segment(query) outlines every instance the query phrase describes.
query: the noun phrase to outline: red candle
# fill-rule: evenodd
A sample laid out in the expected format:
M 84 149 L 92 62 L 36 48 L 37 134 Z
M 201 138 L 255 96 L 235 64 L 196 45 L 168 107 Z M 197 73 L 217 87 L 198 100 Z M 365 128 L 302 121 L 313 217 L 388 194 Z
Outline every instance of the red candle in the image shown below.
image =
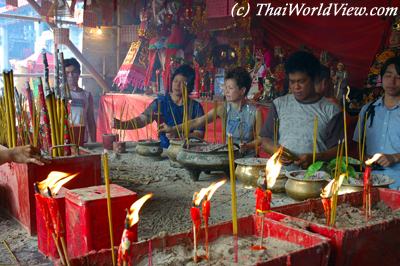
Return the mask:
M 200 229 L 201 223 L 201 218 L 200 209 L 196 207 L 191 207 L 191 210 L 190 210 L 192 221 L 197 231 Z
M 364 180 L 363 199 L 363 206 L 365 213 L 366 217 L 368 218 L 370 214 L 369 209 L 370 211 L 370 197 L 371 181 L 370 179 L 372 168 L 370 165 L 366 165 L 364 173 Z
M 321 199 L 323 206 L 326 219 L 326 224 L 329 225 L 330 221 L 331 205 L 331 199 L 329 198 L 321 198 Z
M 256 198 L 256 212 L 259 213 L 264 213 L 270 210 L 271 208 L 270 204 L 271 202 L 272 192 L 269 190 L 264 190 L 260 188 L 257 188 L 255 192 Z
M 123 265 L 121 264 L 126 263 L 128 265 L 132 265 L 132 255 L 133 257 L 132 250 L 132 245 L 134 242 L 134 233 L 130 230 L 125 228 L 122 235 L 121 242 L 118 252 L 118 265 Z
M 210 216 L 210 201 L 208 200 L 204 200 L 202 204 L 202 214 L 204 221 L 205 224 L 208 225 L 208 221 Z
M 364 173 L 364 187 L 365 185 L 370 183 L 370 177 L 372 169 L 370 165 L 366 165 Z

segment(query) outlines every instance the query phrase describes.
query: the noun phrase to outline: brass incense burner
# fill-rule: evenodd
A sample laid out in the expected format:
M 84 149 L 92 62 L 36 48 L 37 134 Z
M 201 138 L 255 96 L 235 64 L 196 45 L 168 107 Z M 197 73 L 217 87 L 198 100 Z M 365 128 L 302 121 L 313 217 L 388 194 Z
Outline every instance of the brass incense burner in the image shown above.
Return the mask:
M 351 177 L 347 180 L 345 179 L 342 185 L 339 190 L 339 194 L 344 194 L 354 192 L 363 191 L 363 173 L 357 172 L 356 174 L 356 178 Z M 372 185 L 373 187 L 382 188 L 389 188 L 389 185 L 394 183 L 395 181 L 387 176 L 380 174 L 371 174 L 372 180 Z
M 190 172 L 190 176 L 194 181 L 198 181 L 200 173 L 203 171 L 224 171 L 229 177 L 229 166 L 228 149 L 226 144 L 211 144 L 203 142 L 204 143 L 191 143 L 188 148 L 184 147 L 178 152 L 177 157 L 177 161 L 185 168 Z M 235 146 L 234 149 L 234 154 L 235 158 L 239 158 L 239 147 Z
M 163 150 L 160 145 L 160 141 L 159 141 L 144 140 L 137 142 L 136 149 L 135 148 L 136 153 L 137 153 L 143 156 L 158 157 L 162 154 Z
M 170 160 L 170 163 L 172 167 L 177 167 L 177 168 L 181 167 L 177 160 L 177 156 L 186 142 L 186 140 L 181 140 L 183 139 L 175 138 L 177 139 L 172 139 L 170 140 L 170 144 L 166 152 L 167 155 Z M 194 137 L 190 137 L 189 140 L 189 146 L 193 144 L 200 143 L 207 143 L 202 140 L 202 139 Z
M 236 167 L 235 171 L 235 175 L 237 179 L 238 180 L 246 187 L 257 187 L 257 181 L 261 175 L 264 170 L 265 172 L 265 168 L 267 160 L 266 158 L 241 158 L 235 160 Z
M 236 178 L 246 187 L 250 187 L 254 188 L 257 187 L 257 180 L 261 177 L 265 177 L 265 170 L 266 164 L 268 160 L 267 158 L 258 158 L 252 157 L 254 158 L 244 158 L 236 159 L 235 162 L 236 166 L 235 173 Z M 276 193 L 285 192 L 285 185 L 287 178 L 285 172 L 281 172 L 276 181 L 275 185 L 271 188 L 271 191 Z
M 300 170 L 296 171 L 292 171 L 287 173 L 287 177 L 288 179 L 285 185 L 286 194 L 290 197 L 296 200 L 300 200 L 300 201 L 311 198 L 319 198 L 321 192 L 324 187 L 328 184 L 330 176 L 326 172 L 320 171 L 315 174 L 315 175 L 308 178 L 303 178 L 307 170 Z

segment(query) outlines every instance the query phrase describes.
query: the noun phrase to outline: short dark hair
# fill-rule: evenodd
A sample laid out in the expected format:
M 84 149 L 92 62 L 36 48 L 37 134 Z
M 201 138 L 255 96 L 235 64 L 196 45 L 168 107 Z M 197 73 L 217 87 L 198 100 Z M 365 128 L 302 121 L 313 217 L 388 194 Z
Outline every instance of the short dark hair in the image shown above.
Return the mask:
M 74 66 L 76 71 L 77 70 L 78 70 L 80 74 L 81 72 L 81 66 L 79 62 L 74 58 L 69 58 L 64 60 L 64 67 Z
M 310 77 L 313 82 L 318 75 L 319 75 L 320 69 L 320 65 L 321 65 L 318 59 L 312 54 L 308 52 L 302 51 L 297 51 L 290 55 L 288 59 L 286 60 L 285 65 L 285 71 L 287 75 L 292 74 L 296 72 L 301 72 L 305 73 Z
M 190 66 L 186 64 L 183 64 L 176 69 L 172 76 L 171 82 L 173 82 L 174 78 L 178 75 L 181 75 L 185 77 L 186 78 L 188 93 L 190 93 L 194 90 L 195 73 L 194 69 Z
M 236 83 L 240 89 L 244 87 L 245 87 L 245 96 L 247 95 L 251 87 L 252 81 L 252 79 L 250 75 L 247 70 L 243 67 L 236 67 L 227 71 L 225 75 L 225 80 L 229 79 L 233 79 L 237 82 Z
M 400 76 L 400 56 L 395 56 L 397 57 L 392 57 L 387 60 L 383 65 L 381 68 L 381 72 L 380 73 L 382 78 L 385 73 L 389 65 L 394 64 L 397 74 L 399 74 Z

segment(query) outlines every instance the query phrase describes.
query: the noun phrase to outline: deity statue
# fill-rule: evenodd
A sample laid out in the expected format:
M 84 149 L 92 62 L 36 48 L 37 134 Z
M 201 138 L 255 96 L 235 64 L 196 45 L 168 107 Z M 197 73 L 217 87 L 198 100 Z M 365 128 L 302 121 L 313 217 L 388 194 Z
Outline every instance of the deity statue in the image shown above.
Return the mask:
M 337 99 L 341 99 L 346 87 L 347 87 L 348 81 L 348 74 L 343 63 L 341 62 L 340 61 L 337 65 L 337 70 L 333 73 L 332 77 L 332 81 L 334 85 L 335 93 Z

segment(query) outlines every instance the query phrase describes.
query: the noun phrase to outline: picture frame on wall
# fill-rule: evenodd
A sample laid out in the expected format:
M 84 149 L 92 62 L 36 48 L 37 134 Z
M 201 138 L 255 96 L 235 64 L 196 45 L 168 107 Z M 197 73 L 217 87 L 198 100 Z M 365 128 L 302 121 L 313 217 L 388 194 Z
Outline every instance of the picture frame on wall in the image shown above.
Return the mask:
M 224 96 L 223 89 L 224 81 L 225 69 L 223 68 L 218 68 L 215 75 L 214 82 L 214 97 L 219 98 L 223 98 Z

